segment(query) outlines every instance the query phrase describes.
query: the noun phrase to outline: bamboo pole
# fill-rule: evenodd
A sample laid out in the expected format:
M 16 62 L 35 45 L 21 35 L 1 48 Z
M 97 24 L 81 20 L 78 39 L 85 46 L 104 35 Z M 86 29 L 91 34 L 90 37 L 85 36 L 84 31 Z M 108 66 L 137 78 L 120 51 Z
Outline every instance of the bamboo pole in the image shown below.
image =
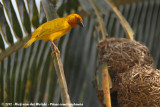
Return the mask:
M 107 107 L 111 107 L 111 103 L 107 103 L 110 102 L 111 102 L 110 92 L 109 81 L 108 79 L 109 77 L 108 67 L 107 64 L 103 64 L 102 67 L 102 87 L 104 95 L 104 99 L 107 101 L 106 105 Z

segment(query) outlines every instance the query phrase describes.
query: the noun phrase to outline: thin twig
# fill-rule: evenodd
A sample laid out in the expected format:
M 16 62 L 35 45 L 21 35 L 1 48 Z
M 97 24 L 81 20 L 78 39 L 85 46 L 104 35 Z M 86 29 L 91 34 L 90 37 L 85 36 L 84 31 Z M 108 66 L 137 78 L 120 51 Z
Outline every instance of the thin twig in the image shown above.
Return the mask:
M 59 55 L 59 53 L 58 55 L 56 51 L 54 55 L 53 55 L 55 70 L 56 68 L 56 73 L 58 78 L 61 89 L 61 95 L 62 103 L 67 104 L 66 107 L 73 107 L 73 105 L 71 105 L 70 97 L 69 97 L 67 85 L 64 73 L 63 65 L 61 61 L 61 59 Z M 49 0 L 42 0 L 42 2 L 46 16 L 48 21 L 54 19 L 52 18 L 56 18 L 57 16 L 56 12 L 53 5 L 52 6 L 52 2 Z M 53 52 L 53 48 L 51 44 L 51 48 Z
M 53 57 L 54 59 L 54 64 L 56 71 L 59 82 L 61 89 L 61 95 L 62 101 L 65 105 L 66 104 L 68 105 L 65 107 L 71 107 L 73 106 L 68 104 L 71 104 L 70 97 L 69 97 L 67 85 L 65 77 L 63 67 L 63 63 L 62 65 L 61 59 L 58 53 L 55 53 Z
M 99 22 L 100 27 L 102 34 L 102 39 L 106 39 L 106 36 L 108 36 L 108 34 L 105 28 L 103 23 L 104 23 L 100 15 L 99 14 L 97 9 L 92 1 L 93 0 L 89 0 L 89 1 L 91 4 L 95 12 Z
M 107 107 L 111 107 L 110 91 L 110 86 L 109 88 L 111 79 L 109 75 L 107 64 L 106 65 L 105 71 L 104 69 L 102 72 L 102 84 L 105 101 L 105 105 L 106 103 Z M 102 38 L 103 40 L 107 38 L 106 37 L 108 34 L 103 24 L 104 23 L 98 12 L 97 8 L 96 7 L 92 1 L 93 0 L 89 0 L 89 1 L 91 4 L 95 12 L 99 22 L 101 31 L 102 33 Z M 108 74 L 107 76 L 104 75 Z
M 104 0 L 108 3 L 106 4 L 109 4 L 110 8 L 111 7 L 118 17 L 122 26 L 126 32 L 128 38 L 132 40 L 134 39 L 134 35 L 133 37 L 134 33 L 131 27 L 127 21 L 126 20 L 121 13 L 113 3 L 109 0 Z

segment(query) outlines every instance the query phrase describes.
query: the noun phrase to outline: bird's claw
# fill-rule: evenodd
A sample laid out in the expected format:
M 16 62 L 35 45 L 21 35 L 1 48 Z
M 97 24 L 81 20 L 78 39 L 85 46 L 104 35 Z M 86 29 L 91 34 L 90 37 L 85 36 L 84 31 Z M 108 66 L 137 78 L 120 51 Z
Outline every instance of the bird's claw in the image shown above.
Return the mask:
M 54 50 L 51 54 L 52 55 L 53 55 L 57 52 L 60 56 L 60 52 L 59 49 Z

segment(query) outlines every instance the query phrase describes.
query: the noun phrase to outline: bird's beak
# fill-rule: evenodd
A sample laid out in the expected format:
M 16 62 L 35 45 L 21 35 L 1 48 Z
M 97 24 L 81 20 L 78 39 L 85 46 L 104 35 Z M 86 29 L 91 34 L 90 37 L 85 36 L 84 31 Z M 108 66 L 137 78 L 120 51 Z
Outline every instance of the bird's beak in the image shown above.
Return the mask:
M 83 22 L 77 20 L 77 24 L 81 27 L 85 27 L 84 26 Z

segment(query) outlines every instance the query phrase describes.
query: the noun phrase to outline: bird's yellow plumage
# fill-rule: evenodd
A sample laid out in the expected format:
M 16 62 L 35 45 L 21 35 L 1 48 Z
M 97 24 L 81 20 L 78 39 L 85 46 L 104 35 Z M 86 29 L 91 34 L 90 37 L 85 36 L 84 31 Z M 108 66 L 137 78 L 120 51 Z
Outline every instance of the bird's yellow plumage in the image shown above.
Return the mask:
M 34 41 L 38 40 L 51 41 L 54 46 L 54 47 L 58 49 L 53 42 L 54 40 L 59 38 L 63 36 L 65 34 L 73 28 L 71 27 L 75 27 L 81 25 L 79 26 L 83 26 L 83 22 L 82 24 L 83 21 L 81 17 L 77 14 L 73 14 L 66 16 L 66 17 L 54 19 L 55 20 L 49 21 L 47 22 L 38 27 L 32 35 L 31 39 L 24 45 L 24 48 L 26 48 L 31 45 Z

